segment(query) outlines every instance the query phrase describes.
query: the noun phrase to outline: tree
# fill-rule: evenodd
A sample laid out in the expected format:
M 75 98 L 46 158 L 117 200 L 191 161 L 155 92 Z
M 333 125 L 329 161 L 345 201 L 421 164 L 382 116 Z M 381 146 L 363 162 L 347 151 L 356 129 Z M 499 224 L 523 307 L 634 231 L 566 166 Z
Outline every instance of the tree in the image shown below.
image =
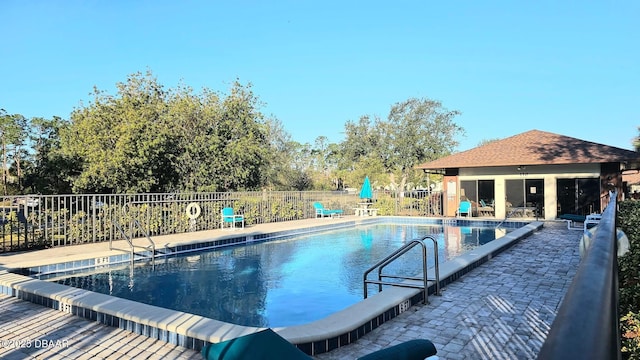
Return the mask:
M 251 85 L 244 86 L 235 81 L 227 97 L 206 89 L 196 95 L 191 88 L 182 85 L 175 89 L 165 90 L 151 73 L 130 75 L 125 83 L 117 83 L 118 93 L 115 97 L 94 89 L 94 101 L 90 105 L 77 109 L 71 114 L 71 124 L 61 132 L 61 154 L 70 159 L 78 159 L 82 169 L 73 182 L 75 192 L 111 192 L 222 191 L 246 190 L 260 187 L 269 149 L 266 143 L 266 127 L 259 109 L 260 103 L 251 90 Z
M 257 109 L 259 102 L 251 90 L 250 85 L 245 87 L 236 81 L 231 90 L 231 94 L 225 98 L 221 105 L 222 110 L 219 122 L 215 129 L 215 133 L 219 141 L 217 150 L 221 156 L 217 160 L 219 161 L 218 176 L 222 178 L 220 190 L 228 191 L 233 190 L 247 190 L 259 188 L 261 184 L 261 175 L 263 168 L 267 165 L 266 160 L 269 150 L 266 145 L 266 127 L 263 122 L 263 116 Z
M 501 140 L 501 138 L 494 138 L 490 139 L 483 139 L 479 142 L 477 146 L 479 147 L 482 146 Z
M 320 190 L 335 190 L 339 188 L 339 183 L 337 179 L 334 175 L 339 157 L 339 148 L 337 144 L 329 143 L 327 136 L 318 136 L 309 152 L 311 167 L 311 171 L 314 176 L 314 188 Z
M 160 191 L 171 186 L 170 181 L 174 178 L 170 164 L 171 155 L 166 154 L 174 149 L 172 141 L 174 136 L 164 114 L 166 110 L 166 93 L 149 71 L 144 75 L 137 73 L 129 76 L 126 83 L 117 83 L 119 97 L 113 97 L 94 88 L 94 102 L 88 106 L 77 109 L 71 114 L 71 125 L 63 129 L 61 141 L 61 149 L 66 158 L 79 159 L 82 165 L 82 170 L 73 183 L 75 192 L 139 192 Z
M 359 187 L 365 176 L 369 175 L 373 182 L 380 181 L 388 178 L 388 172 L 385 166 L 385 161 L 389 156 L 388 150 L 384 141 L 384 123 L 377 117 L 372 118 L 368 114 L 360 117 L 357 123 L 352 121 L 347 121 L 345 125 L 345 139 L 341 144 L 341 156 L 338 160 L 338 166 L 340 170 L 337 175 L 347 187 Z
M 175 124 L 174 130 L 177 134 L 177 144 L 178 152 L 174 160 L 181 189 L 200 191 L 227 191 L 256 189 L 261 187 L 265 180 L 263 174 L 268 163 L 270 148 L 267 137 L 269 129 L 258 109 L 261 103 L 251 90 L 251 85 L 244 86 L 236 81 L 232 86 L 230 94 L 226 97 L 205 89 L 201 95 L 194 95 L 191 89 L 185 87 L 170 98 L 169 115 Z
M 51 119 L 46 119 L 37 117 L 30 120 L 30 140 L 33 145 L 33 160 L 29 162 L 25 170 L 25 186 L 31 193 L 56 194 L 62 194 L 71 193 L 72 189 L 72 178 L 80 173 L 80 165 L 77 159 L 69 158 L 65 157 L 60 154 L 60 135 L 61 129 L 69 126 L 69 122 L 59 117 L 54 117 Z
M 9 180 L 13 178 L 10 173 L 10 165 L 13 164 L 16 171 L 16 181 L 20 190 L 23 173 L 22 172 L 21 161 L 25 156 L 24 149 L 25 141 L 27 137 L 27 119 L 23 116 L 19 114 L 8 115 L 5 109 L 0 109 L 0 137 L 2 156 L 2 174 L 3 194 L 7 196 Z
M 307 171 L 307 161 L 302 159 L 306 157 L 307 147 L 291 139 L 291 135 L 285 131 L 282 124 L 278 119 L 273 118 L 267 120 L 267 142 L 269 145 L 270 151 L 266 160 L 269 165 L 265 169 L 263 173 L 265 187 L 272 190 L 307 190 L 311 189 L 313 185 L 311 180 Z
M 452 121 L 460 113 L 456 111 L 450 111 L 442 107 L 440 102 L 424 98 L 424 99 L 411 98 L 405 101 L 394 104 L 389 112 L 388 121 L 384 125 L 385 140 L 388 150 L 388 155 L 385 159 L 385 164 L 390 171 L 398 172 L 401 178 L 398 191 L 403 192 L 411 174 L 415 173 L 414 167 L 421 163 L 434 160 L 451 153 L 458 144 L 456 137 L 463 133 L 463 129 Z

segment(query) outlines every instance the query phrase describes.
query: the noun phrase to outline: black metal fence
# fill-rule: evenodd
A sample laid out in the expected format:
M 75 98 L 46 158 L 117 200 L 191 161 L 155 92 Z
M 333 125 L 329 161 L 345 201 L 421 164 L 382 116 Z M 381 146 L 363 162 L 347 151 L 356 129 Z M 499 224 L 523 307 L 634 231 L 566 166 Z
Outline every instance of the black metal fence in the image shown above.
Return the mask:
M 325 208 L 343 209 L 346 214 L 353 214 L 360 200 L 357 194 L 342 192 L 278 192 L 260 191 L 255 192 L 197 193 L 174 193 L 67 195 L 34 195 L 5 197 L 0 206 L 0 222 L 2 226 L 0 242 L 0 253 L 14 251 L 87 243 L 121 240 L 123 236 L 117 226 L 125 227 L 136 219 L 142 226 L 141 230 L 131 229 L 131 237 L 143 237 L 142 231 L 151 236 L 164 235 L 220 228 L 221 208 L 232 207 L 234 211 L 244 215 L 247 225 L 305 219 L 315 217 L 314 202 L 321 202 Z M 375 205 L 380 215 L 442 216 L 442 197 L 440 193 L 410 193 L 378 192 L 374 195 Z

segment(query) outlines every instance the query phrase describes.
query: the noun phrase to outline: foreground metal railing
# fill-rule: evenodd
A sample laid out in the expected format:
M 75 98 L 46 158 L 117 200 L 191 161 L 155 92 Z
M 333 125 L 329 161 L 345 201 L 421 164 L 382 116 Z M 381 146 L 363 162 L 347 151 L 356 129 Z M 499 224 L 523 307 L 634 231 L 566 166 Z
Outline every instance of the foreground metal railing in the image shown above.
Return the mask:
M 610 201 L 604 212 L 591 245 L 580 265 L 572 283 L 559 309 L 546 340 L 539 354 L 538 359 L 621 359 L 619 327 L 617 248 L 616 230 L 617 210 L 616 192 L 610 194 Z
M 248 225 L 315 218 L 314 202 L 319 201 L 327 208 L 343 209 L 346 214 L 353 214 L 353 210 L 360 201 L 358 194 L 339 191 L 257 191 L 252 192 L 174 193 L 116 194 L 50 195 L 31 195 L 7 196 L 0 203 L 0 253 L 41 248 L 121 240 L 125 238 L 118 225 L 126 227 L 137 220 L 139 224 L 127 235 L 133 238 L 157 236 L 220 228 L 220 210 L 224 207 L 233 207 L 236 212 L 244 215 Z M 381 192 L 373 194 L 380 215 L 435 216 L 442 215 L 441 193 L 424 193 L 401 196 L 397 193 Z

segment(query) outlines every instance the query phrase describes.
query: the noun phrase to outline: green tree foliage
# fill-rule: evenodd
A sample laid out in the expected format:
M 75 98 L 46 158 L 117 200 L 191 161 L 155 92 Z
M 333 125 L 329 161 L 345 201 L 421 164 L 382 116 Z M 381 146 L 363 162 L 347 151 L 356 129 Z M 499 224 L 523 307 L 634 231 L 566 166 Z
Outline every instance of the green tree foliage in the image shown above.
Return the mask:
M 69 125 L 69 123 L 58 116 L 52 119 L 36 118 L 31 119 L 30 126 L 31 141 L 34 152 L 32 160 L 28 162 L 28 166 L 26 170 L 25 184 L 26 192 L 48 194 L 62 194 L 71 193 L 72 189 L 71 179 L 79 174 L 80 164 L 72 158 L 68 158 L 61 156 L 58 151 L 60 147 L 60 130 Z
M 374 187 L 379 183 L 386 183 L 388 178 L 388 170 L 385 165 L 389 155 L 387 146 L 384 142 L 384 138 L 385 124 L 377 117 L 372 118 L 368 115 L 364 115 L 356 122 L 348 121 L 345 125 L 345 139 L 341 144 L 341 156 L 338 160 L 338 166 L 340 170 L 337 175 L 344 182 L 345 186 L 356 188 L 360 186 L 365 176 L 369 176 Z
M 458 112 L 445 110 L 440 103 L 432 100 L 412 98 L 394 105 L 386 120 L 365 115 L 356 122 L 348 121 L 345 125 L 345 141 L 331 144 L 325 136 L 318 136 L 313 144 L 294 142 L 277 119 L 265 119 L 259 109 L 262 105 L 252 91 L 251 86 L 233 82 L 227 95 L 206 89 L 197 93 L 191 88 L 182 84 L 173 89 L 165 89 L 149 71 L 128 76 L 125 82 L 117 83 L 117 92 L 113 95 L 94 88 L 92 102 L 75 109 L 68 120 L 35 118 L 28 121 L 23 117 L 0 111 L 0 137 L 2 141 L 4 192 L 12 185 L 11 192 L 68 193 L 103 193 L 193 191 L 227 191 L 265 189 L 278 190 L 325 190 L 359 187 L 366 175 L 370 176 L 373 186 L 402 190 L 406 187 L 426 186 L 426 175 L 414 170 L 415 165 L 449 154 L 457 144 L 456 137 L 463 130 L 452 121 Z
M 174 131 L 177 131 L 177 152 L 174 162 L 177 170 L 178 190 L 216 191 L 247 190 L 259 188 L 265 180 L 263 173 L 268 164 L 272 149 L 268 142 L 269 128 L 258 108 L 260 104 L 249 87 L 236 82 L 232 86 L 230 95 L 224 98 L 218 94 L 205 89 L 201 95 L 194 95 L 191 89 L 183 88 L 170 98 L 170 117 L 174 123 Z
M 346 139 L 342 144 L 343 157 L 340 165 L 347 182 L 357 187 L 366 174 L 376 181 L 390 184 L 398 190 L 404 191 L 408 183 L 418 184 L 424 175 L 414 170 L 415 166 L 421 163 L 431 161 L 451 153 L 458 144 L 456 137 L 464 131 L 453 120 L 460 112 L 445 110 L 440 102 L 428 99 L 411 98 L 393 105 L 386 121 L 376 118 L 372 120 L 370 116 L 362 116 L 357 124 L 350 121 L 345 124 Z M 399 177 L 399 184 L 395 179 Z
M 10 184 L 16 184 L 19 191 L 21 187 L 23 177 L 22 162 L 26 155 L 25 144 L 28 135 L 27 128 L 28 120 L 23 116 L 19 114 L 8 114 L 5 109 L 0 109 L 0 149 L 2 153 L 2 180 L 3 194 L 6 195 L 9 193 Z M 12 164 L 15 169 L 15 180 L 9 170 Z
M 315 140 L 314 144 L 309 152 L 311 168 L 313 170 L 314 178 L 314 188 L 318 190 L 337 190 L 340 186 L 338 179 L 335 175 L 335 173 L 340 156 L 340 150 L 338 145 L 333 143 L 329 143 L 327 136 L 318 136 Z
M 491 138 L 489 139 L 483 139 L 479 142 L 477 146 L 479 147 L 482 146 L 487 145 L 496 141 L 498 141 L 502 139 L 500 138 Z
M 325 175 L 321 173 L 314 168 L 314 156 L 316 159 L 321 157 L 317 150 L 313 148 L 308 144 L 302 144 L 292 140 L 290 135 L 284 129 L 281 122 L 276 119 L 269 119 L 267 122 L 268 134 L 268 142 L 272 150 L 269 156 L 269 166 L 264 170 L 265 187 L 271 190 L 297 190 L 299 191 L 323 188 L 323 185 L 315 183 L 314 179 L 322 178 Z M 336 144 L 329 144 L 330 147 Z
M 266 123 L 267 133 L 267 142 L 269 146 L 273 151 L 269 153 L 267 161 L 271 166 L 266 167 L 263 173 L 263 180 L 265 187 L 271 190 L 288 190 L 292 188 L 290 180 L 296 177 L 296 173 L 291 165 L 297 143 L 291 140 L 291 136 L 285 131 L 281 122 L 277 119 L 267 119 Z
M 205 88 L 201 94 L 194 94 L 191 88 L 181 86 L 174 90 L 165 90 L 149 71 L 145 74 L 137 73 L 128 77 L 127 82 L 117 84 L 118 94 L 114 97 L 94 88 L 94 101 L 89 105 L 75 110 L 71 116 L 71 123 L 62 133 L 60 153 L 69 159 L 78 159 L 82 169 L 73 182 L 74 192 L 155 192 L 179 190 L 222 191 L 253 189 L 259 187 L 262 181 L 261 173 L 266 164 L 270 148 L 265 146 L 267 129 L 257 108 L 260 104 L 249 87 L 235 81 L 228 96 L 224 97 Z
M 165 180 L 172 177 L 168 151 L 173 151 L 171 129 L 166 120 L 166 93 L 149 72 L 145 77 L 139 73 L 130 76 L 126 83 L 117 83 L 118 96 L 111 96 L 95 88 L 93 104 L 75 110 L 71 115 L 71 125 L 63 130 L 61 140 L 61 153 L 68 158 L 77 159 L 82 163 L 81 173 L 73 181 L 74 192 L 138 192 L 159 191 L 169 184 Z
M 404 191 L 406 183 L 415 172 L 414 167 L 418 164 L 434 160 L 449 154 L 457 147 L 458 143 L 456 139 L 459 134 L 463 133 L 463 129 L 452 120 L 461 113 L 457 111 L 450 111 L 444 108 L 440 102 L 428 99 L 411 98 L 405 101 L 397 103 L 392 106 L 386 125 L 386 142 L 390 153 L 386 159 L 386 166 L 393 171 L 399 173 L 401 177 L 401 181 L 399 185 L 399 190 Z
M 217 190 L 238 190 L 255 189 L 261 186 L 261 173 L 268 157 L 269 148 L 266 143 L 266 127 L 263 122 L 262 114 L 256 110 L 258 101 L 249 88 L 245 88 L 236 82 L 231 91 L 231 95 L 225 98 L 222 104 L 221 118 L 215 132 L 218 142 L 216 155 L 219 155 L 218 178 L 221 180 Z

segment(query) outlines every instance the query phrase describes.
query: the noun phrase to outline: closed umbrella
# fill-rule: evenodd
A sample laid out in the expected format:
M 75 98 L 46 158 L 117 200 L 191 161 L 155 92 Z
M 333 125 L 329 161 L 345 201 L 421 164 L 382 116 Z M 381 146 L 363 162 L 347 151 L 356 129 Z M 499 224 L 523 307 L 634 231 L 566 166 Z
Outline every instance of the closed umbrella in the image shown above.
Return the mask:
M 363 199 L 372 199 L 373 195 L 371 185 L 368 176 L 366 176 L 360 192 L 360 198 Z

